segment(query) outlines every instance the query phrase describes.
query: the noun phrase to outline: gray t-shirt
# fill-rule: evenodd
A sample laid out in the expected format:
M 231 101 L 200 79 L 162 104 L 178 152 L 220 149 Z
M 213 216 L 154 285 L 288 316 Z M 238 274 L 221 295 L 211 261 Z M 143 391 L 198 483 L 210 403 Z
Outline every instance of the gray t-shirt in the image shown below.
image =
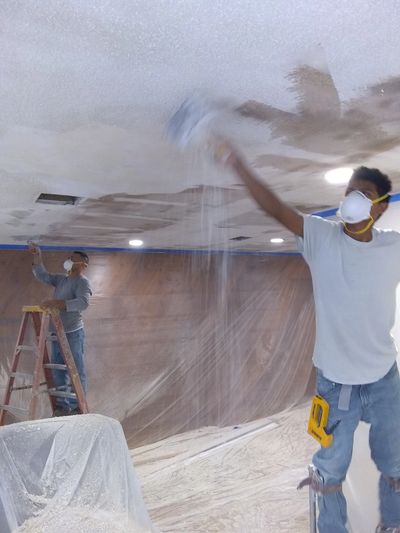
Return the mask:
M 397 350 L 391 331 L 395 323 L 396 300 L 396 288 L 400 280 L 400 233 L 392 230 L 373 229 L 373 239 L 369 242 L 359 242 L 344 233 L 342 223 L 331 221 L 315 216 L 305 215 L 304 220 L 304 239 L 298 238 L 300 250 L 309 266 L 312 276 L 316 316 L 316 338 L 313 359 L 315 366 L 320 369 L 325 377 L 333 381 L 344 384 L 364 384 L 374 382 L 382 378 L 389 370 L 396 360 Z
M 50 274 L 43 265 L 33 265 L 33 273 L 38 280 L 55 288 L 53 298 L 66 301 L 66 311 L 60 311 L 60 315 L 66 334 L 83 328 L 82 311 L 88 307 L 89 303 L 89 298 L 92 294 L 89 280 L 85 276 L 71 277 L 65 274 Z

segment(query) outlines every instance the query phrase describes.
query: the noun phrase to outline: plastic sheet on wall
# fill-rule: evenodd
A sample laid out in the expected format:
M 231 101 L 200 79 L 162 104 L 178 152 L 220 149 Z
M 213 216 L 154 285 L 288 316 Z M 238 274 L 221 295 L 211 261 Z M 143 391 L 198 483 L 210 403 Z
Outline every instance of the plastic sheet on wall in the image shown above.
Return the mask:
M 147 533 L 155 531 L 146 509 L 121 426 L 116 420 L 99 415 L 91 414 L 18 423 L 0 428 L 0 533 L 16 532 L 67 533 Z

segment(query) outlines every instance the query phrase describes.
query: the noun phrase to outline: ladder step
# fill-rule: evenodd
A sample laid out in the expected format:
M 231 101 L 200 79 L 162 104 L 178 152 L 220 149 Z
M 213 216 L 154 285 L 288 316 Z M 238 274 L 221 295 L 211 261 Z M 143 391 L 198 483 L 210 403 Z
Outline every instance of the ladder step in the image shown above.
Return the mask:
M 61 364 L 49 363 L 43 365 L 44 368 L 60 370 L 67 370 L 67 366 L 65 364 Z
M 18 345 L 17 347 L 17 351 L 21 352 L 22 351 L 30 351 L 35 352 L 37 350 L 36 346 L 28 345 Z
M 47 392 L 51 396 L 57 397 L 68 398 L 76 399 L 77 397 L 78 396 L 74 393 L 60 391 L 53 389 L 48 389 L 50 390 L 44 392 Z
M 33 376 L 32 374 L 16 371 L 17 372 L 12 372 L 10 373 L 10 377 L 25 379 L 29 379 L 32 380 Z
M 0 403 L 0 409 L 7 411 L 18 416 L 27 414 L 29 410 L 25 408 L 21 408 L 9 405 L 1 405 Z
M 26 390 L 34 388 L 32 384 L 29 385 L 22 386 L 16 387 L 12 387 L 11 390 L 12 392 L 20 390 Z M 38 385 L 41 386 L 47 385 L 47 382 L 43 382 Z

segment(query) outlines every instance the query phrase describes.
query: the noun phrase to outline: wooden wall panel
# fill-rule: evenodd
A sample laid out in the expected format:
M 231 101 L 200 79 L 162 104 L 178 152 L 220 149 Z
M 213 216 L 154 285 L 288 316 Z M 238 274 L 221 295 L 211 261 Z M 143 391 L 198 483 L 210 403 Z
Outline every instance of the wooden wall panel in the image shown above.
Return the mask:
M 89 310 L 85 314 L 87 338 L 87 361 L 90 391 L 88 397 L 92 411 L 116 417 L 122 421 L 130 445 L 138 445 L 201 426 L 238 424 L 274 413 L 295 404 L 309 392 L 312 365 L 311 356 L 314 337 L 314 320 L 311 284 L 308 269 L 300 257 L 278 257 L 172 254 L 92 253 L 88 276 L 92 282 L 94 293 Z M 41 285 L 31 275 L 29 253 L 16 251 L 1 251 L 0 256 L 0 386 L 4 385 L 5 373 L 16 338 L 22 304 L 37 304 L 51 294 L 51 289 Z M 49 271 L 60 271 L 66 253 L 52 252 L 43 254 Z

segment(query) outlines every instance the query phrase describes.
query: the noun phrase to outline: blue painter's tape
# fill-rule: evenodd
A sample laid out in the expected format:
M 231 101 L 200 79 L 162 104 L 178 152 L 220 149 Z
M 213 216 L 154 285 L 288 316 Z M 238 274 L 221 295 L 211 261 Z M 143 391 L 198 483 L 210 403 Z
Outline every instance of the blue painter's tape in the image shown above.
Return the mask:
M 325 218 L 327 218 L 335 215 L 338 209 L 339 208 L 332 208 L 334 209 L 329 209 L 317 212 L 312 213 L 313 215 Z
M 210 250 L 206 249 L 202 250 L 190 249 L 177 249 L 147 248 L 143 249 L 123 248 L 117 248 L 78 246 L 71 247 L 71 246 L 44 245 L 39 248 L 44 251 L 63 251 L 70 252 L 78 249 L 87 252 L 128 253 L 181 254 L 206 255 L 217 255 L 221 254 L 238 255 L 271 256 L 297 256 L 302 254 L 297 252 L 285 251 L 280 252 L 262 251 L 234 250 Z M 4 244 L 0 246 L 0 250 L 27 250 L 29 246 L 23 245 L 18 245 Z

